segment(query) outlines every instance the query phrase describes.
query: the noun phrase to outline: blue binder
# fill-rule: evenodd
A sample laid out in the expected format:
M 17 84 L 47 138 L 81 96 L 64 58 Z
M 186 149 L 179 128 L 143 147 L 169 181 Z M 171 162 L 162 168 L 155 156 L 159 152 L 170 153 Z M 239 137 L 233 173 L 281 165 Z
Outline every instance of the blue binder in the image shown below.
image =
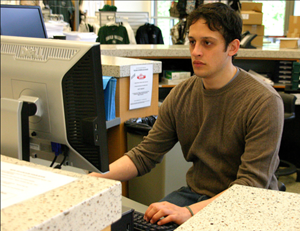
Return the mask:
M 107 122 L 109 120 L 115 119 L 115 101 L 116 85 L 117 81 L 116 78 L 108 76 L 103 76 L 103 85 L 105 104 L 105 110 L 106 118 Z

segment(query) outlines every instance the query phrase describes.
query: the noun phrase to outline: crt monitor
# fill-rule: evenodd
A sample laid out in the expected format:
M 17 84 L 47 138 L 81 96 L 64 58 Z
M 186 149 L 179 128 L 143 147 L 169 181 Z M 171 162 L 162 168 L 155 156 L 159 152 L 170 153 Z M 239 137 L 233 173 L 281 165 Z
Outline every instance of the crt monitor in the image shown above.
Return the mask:
M 35 115 L 29 117 L 30 153 L 31 157 L 35 157 L 52 161 L 57 155 L 59 163 L 66 155 L 68 165 L 91 171 L 108 172 L 108 151 L 104 97 L 100 49 L 99 43 L 31 38 L 8 36 L 1 36 L 1 100 L 6 99 L 33 103 L 37 106 Z M 59 156 L 59 151 L 55 151 L 59 145 L 65 152 Z M 9 129 L 0 133 L 12 133 Z M 12 153 L 1 153 L 6 156 Z
M 1 14 L 1 32 L 0 30 L 1 35 L 14 36 L 28 37 L 41 38 L 47 38 L 47 33 L 42 14 L 40 6 L 36 6 L 14 5 L 4 5 L 0 4 Z

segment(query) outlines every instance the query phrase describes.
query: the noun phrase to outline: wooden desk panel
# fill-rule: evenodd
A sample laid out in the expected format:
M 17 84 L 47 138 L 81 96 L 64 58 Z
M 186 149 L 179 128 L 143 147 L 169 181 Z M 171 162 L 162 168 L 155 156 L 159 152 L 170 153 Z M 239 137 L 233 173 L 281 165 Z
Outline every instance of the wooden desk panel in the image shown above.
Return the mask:
M 115 99 L 116 112 L 116 116 L 121 118 L 120 125 L 109 129 L 108 132 L 108 142 L 109 158 L 109 162 L 111 163 L 116 160 L 123 156 L 126 151 L 127 153 L 127 133 L 124 124 L 125 121 L 132 118 L 149 116 L 158 114 L 158 91 L 159 87 L 158 84 L 159 80 L 158 74 L 153 74 L 153 88 L 152 93 L 151 106 L 139 109 L 129 110 L 129 96 L 130 82 L 129 77 L 117 78 L 116 94 Z M 128 192 L 127 187 L 127 182 L 123 182 L 123 195 L 127 197 Z

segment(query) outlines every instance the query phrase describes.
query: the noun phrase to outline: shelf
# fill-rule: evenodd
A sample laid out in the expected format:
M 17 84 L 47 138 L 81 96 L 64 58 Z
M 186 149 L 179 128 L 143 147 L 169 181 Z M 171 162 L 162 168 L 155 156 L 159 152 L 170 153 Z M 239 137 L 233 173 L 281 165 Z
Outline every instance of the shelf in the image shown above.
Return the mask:
M 276 89 L 285 89 L 285 85 L 284 84 L 276 83 L 275 83 L 273 87 Z
M 106 121 L 106 128 L 108 129 L 113 127 L 119 125 L 121 120 L 119 119 L 121 118 L 117 117 L 116 118 L 112 120 Z
M 176 84 L 169 85 L 167 84 L 161 84 L 160 82 L 159 87 L 162 88 L 172 88 L 176 86 Z

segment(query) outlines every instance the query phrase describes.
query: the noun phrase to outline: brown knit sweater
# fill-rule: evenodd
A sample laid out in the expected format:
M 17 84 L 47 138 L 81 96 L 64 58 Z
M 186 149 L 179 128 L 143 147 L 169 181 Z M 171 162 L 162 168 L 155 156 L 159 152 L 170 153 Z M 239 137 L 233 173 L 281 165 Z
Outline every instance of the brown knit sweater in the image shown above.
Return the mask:
M 222 88 L 217 90 L 207 90 L 203 88 L 202 80 L 198 77 L 194 76 L 173 88 L 161 106 L 157 120 L 152 129 L 142 143 L 127 153 L 136 166 L 140 175 L 148 173 L 179 140 L 185 160 L 193 162 L 193 164 L 186 174 L 187 183 L 196 193 L 208 195 L 212 197 L 234 184 L 238 184 L 271 189 L 278 189 L 276 178 L 274 174 L 279 162 L 278 154 L 283 126 L 284 112 L 282 100 L 275 90 L 270 86 L 240 69 L 239 73 L 232 81 Z

